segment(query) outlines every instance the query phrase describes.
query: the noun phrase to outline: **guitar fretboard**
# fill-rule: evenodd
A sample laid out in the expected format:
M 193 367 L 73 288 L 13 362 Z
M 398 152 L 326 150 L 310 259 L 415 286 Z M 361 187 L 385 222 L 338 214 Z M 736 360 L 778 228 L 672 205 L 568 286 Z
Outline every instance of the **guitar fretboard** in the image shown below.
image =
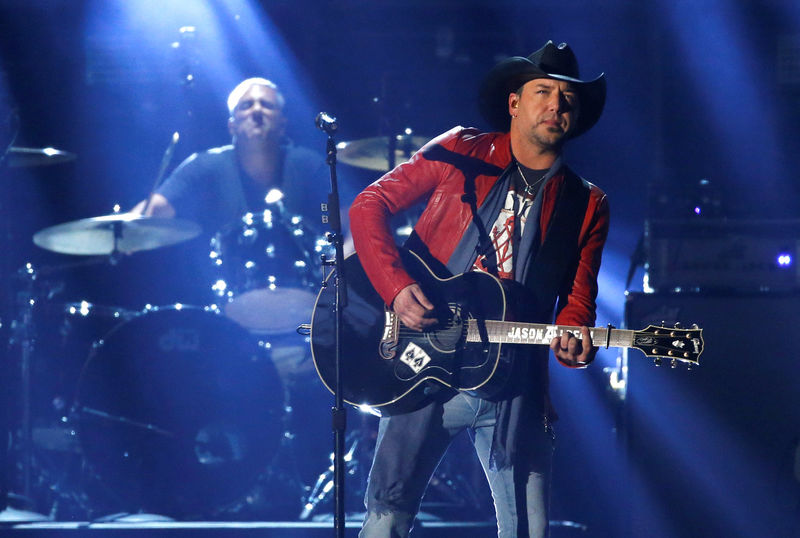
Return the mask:
M 505 321 L 496 321 L 490 320 L 485 322 L 486 335 L 490 343 L 534 344 L 548 345 L 553 338 L 561 335 L 565 332 L 569 332 L 581 339 L 580 327 Z M 593 344 L 602 347 L 633 347 L 634 330 L 613 329 L 594 327 L 589 329 Z M 477 320 L 471 319 L 468 322 L 467 342 L 480 342 L 481 338 Z

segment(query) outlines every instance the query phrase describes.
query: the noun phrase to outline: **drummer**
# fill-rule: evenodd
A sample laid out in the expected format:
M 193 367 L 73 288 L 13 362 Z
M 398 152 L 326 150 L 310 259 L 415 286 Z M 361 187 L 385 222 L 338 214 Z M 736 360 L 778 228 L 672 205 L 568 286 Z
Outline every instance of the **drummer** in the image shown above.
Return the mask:
M 302 216 L 305 229 L 316 237 L 316 230 L 321 229 L 320 204 L 325 198 L 330 183 L 325 159 L 321 154 L 293 144 L 286 136 L 287 119 L 284 113 L 285 98 L 275 83 L 264 78 L 249 78 L 236 85 L 227 99 L 229 114 L 228 129 L 232 139 L 231 144 L 195 153 L 182 162 L 153 195 L 149 203 L 141 202 L 131 211 L 149 216 L 188 219 L 201 225 L 205 233 L 210 235 L 240 225 L 242 217 L 248 212 L 257 213 L 269 208 L 274 209 L 279 198 L 285 217 Z M 311 368 L 311 361 L 306 359 L 307 345 L 292 339 L 284 342 L 272 340 L 272 358 L 282 377 L 300 373 L 303 368 Z M 251 313 L 248 302 L 245 315 L 237 316 L 225 309 L 227 315 L 247 328 L 252 328 L 242 318 L 261 314 L 257 304 Z
M 132 211 L 158 217 L 180 217 L 198 222 L 206 233 L 213 233 L 237 222 L 245 213 L 264 210 L 266 197 L 271 203 L 279 197 L 288 215 L 303 215 L 307 225 L 318 228 L 320 220 L 320 203 L 324 200 L 329 183 L 326 163 L 323 156 L 308 149 L 294 145 L 286 136 L 285 98 L 275 83 L 264 78 L 248 78 L 237 85 L 227 99 L 229 114 L 228 129 L 232 139 L 231 144 L 206 150 L 192 155 L 182 162 L 157 190 L 148 204 L 142 200 Z

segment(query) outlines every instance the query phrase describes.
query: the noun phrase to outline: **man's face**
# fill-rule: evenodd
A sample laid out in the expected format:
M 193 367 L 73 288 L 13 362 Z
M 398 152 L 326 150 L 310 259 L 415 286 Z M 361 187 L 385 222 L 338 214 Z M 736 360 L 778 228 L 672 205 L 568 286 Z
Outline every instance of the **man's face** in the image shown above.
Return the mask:
M 236 142 L 259 141 L 270 141 L 279 142 L 284 134 L 286 122 L 280 103 L 278 94 L 274 89 L 260 85 L 252 85 L 243 95 L 234 109 L 228 124 L 230 134 Z
M 569 134 L 575 127 L 579 111 L 579 101 L 577 93 L 569 82 L 543 78 L 527 81 L 520 93 L 512 93 L 509 97 L 509 113 L 516 118 L 512 122 L 512 130 L 517 129 L 525 140 L 545 150 L 550 149 L 559 150 Z

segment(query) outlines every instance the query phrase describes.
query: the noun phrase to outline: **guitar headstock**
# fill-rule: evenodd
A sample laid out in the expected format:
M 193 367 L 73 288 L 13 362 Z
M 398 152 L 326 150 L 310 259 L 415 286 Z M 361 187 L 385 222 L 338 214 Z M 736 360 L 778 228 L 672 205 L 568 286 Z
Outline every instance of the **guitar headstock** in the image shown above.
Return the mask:
M 647 356 L 655 359 L 658 365 L 662 359 L 669 359 L 674 367 L 676 362 L 683 362 L 692 365 L 699 364 L 699 356 L 703 353 L 704 343 L 701 329 L 695 325 L 690 329 L 681 328 L 678 323 L 673 327 L 650 325 L 639 331 L 634 331 L 632 347 L 639 349 Z

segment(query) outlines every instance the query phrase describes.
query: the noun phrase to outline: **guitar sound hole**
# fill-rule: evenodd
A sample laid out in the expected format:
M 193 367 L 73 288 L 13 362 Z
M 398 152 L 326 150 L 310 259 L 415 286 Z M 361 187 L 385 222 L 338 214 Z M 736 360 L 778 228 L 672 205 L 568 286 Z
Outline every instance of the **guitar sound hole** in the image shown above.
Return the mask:
M 431 343 L 436 349 L 446 352 L 451 352 L 458 348 L 464 336 L 464 322 L 461 313 L 461 309 L 459 305 L 455 304 L 450 304 L 450 315 L 447 319 L 443 321 L 427 334 Z

